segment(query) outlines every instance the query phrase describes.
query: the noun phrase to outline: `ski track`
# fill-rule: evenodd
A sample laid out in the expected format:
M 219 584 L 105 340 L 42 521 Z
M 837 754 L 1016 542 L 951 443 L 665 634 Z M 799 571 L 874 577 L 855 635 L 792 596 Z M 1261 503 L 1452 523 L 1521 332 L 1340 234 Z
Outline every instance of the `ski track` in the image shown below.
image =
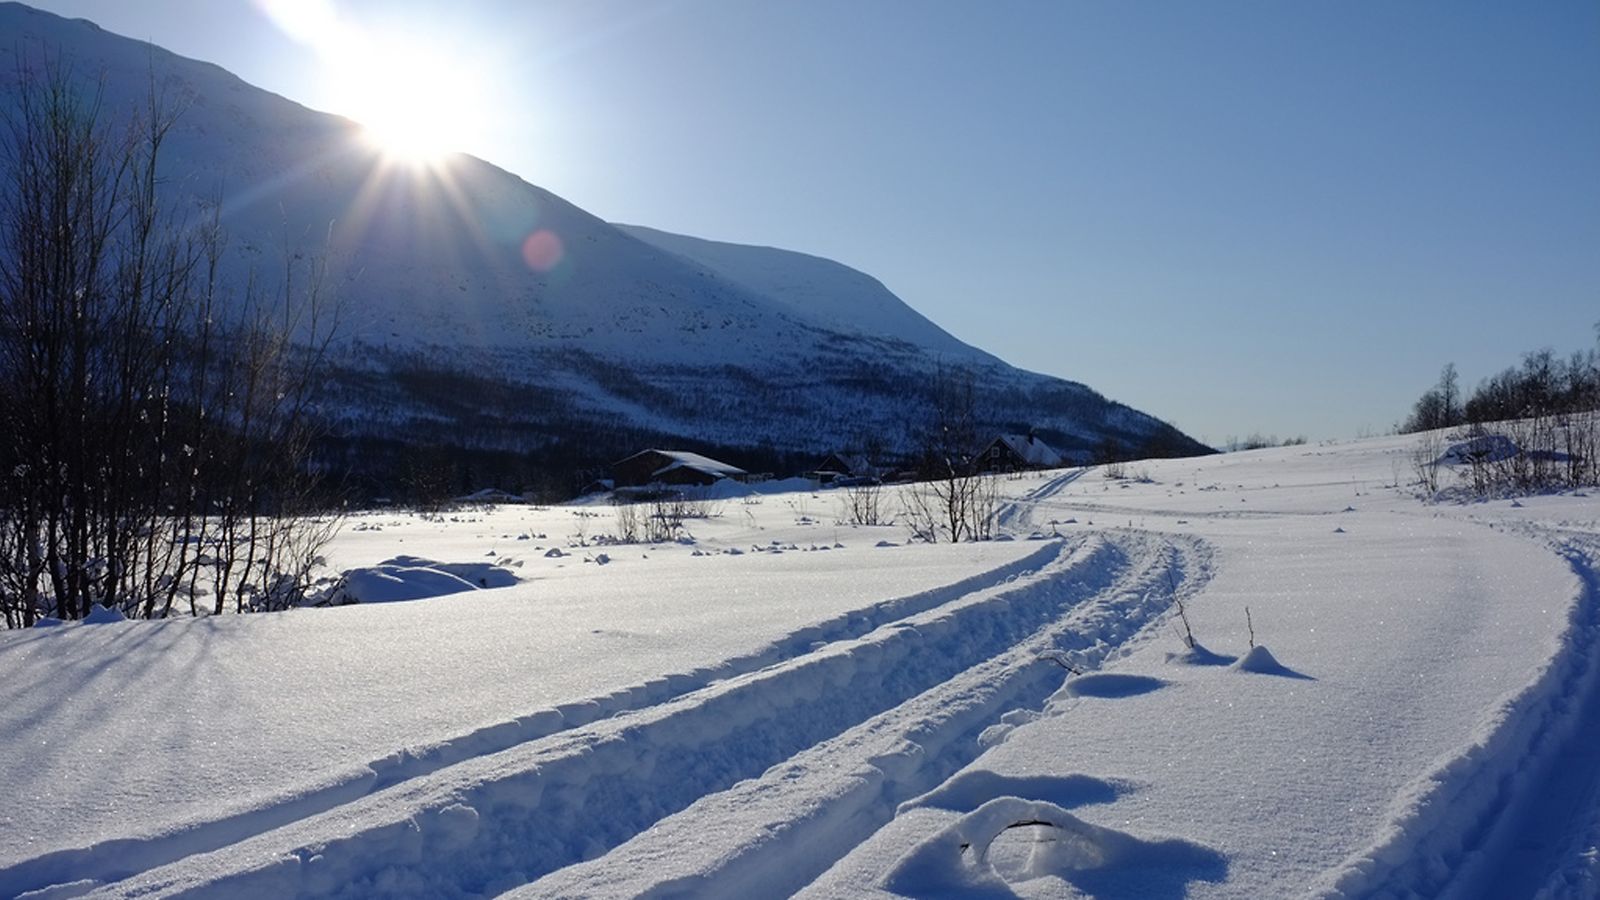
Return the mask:
M 858 818 L 853 833 L 870 834 L 899 801 L 936 785 L 981 750 L 975 736 L 1007 710 L 1042 702 L 1066 677 L 1061 667 L 1037 657 L 1045 650 L 1082 647 L 1097 660 L 1128 639 L 1171 602 L 1168 574 L 1180 568 L 1191 582 L 1205 574 L 1199 542 L 1184 540 L 1185 553 L 1160 536 L 1108 533 L 1048 544 L 1050 560 L 1037 569 L 936 605 L 909 610 L 860 637 L 845 636 L 797 656 L 666 701 L 494 753 L 475 756 L 263 834 L 104 886 L 94 896 L 162 896 L 185 893 L 221 896 L 467 896 L 499 893 L 605 853 L 681 810 L 827 744 L 858 727 L 877 733 L 898 720 L 913 724 L 896 732 L 896 747 L 927 746 L 876 754 L 871 762 L 896 785 L 845 809 Z M 811 862 L 796 865 L 799 888 L 831 861 L 796 842 L 775 842 L 768 852 L 805 851 Z M 1095 626 L 1074 640 L 1074 625 L 1091 621 Z M 452 866 L 437 866 L 439 853 L 451 854 Z M 841 842 L 830 853 L 841 856 L 850 846 Z
M 1015 530 L 1035 527 L 1033 512 L 1045 502 L 1075 482 L 1087 472 L 1088 468 L 1076 468 L 1050 479 L 1042 485 L 1031 490 L 1018 499 L 1008 503 L 1002 508 L 997 516 L 997 524 L 1004 528 Z
M 515 893 L 516 898 L 619 896 L 730 898 L 785 895 L 799 891 L 895 817 L 904 804 L 939 787 L 986 749 L 981 734 L 997 726 L 1005 728 L 1039 711 L 1068 675 L 1046 657 L 1068 651 L 1079 666 L 1094 668 L 1171 607 L 1174 583 L 1183 597 L 1198 593 L 1210 576 L 1208 550 L 1196 540 L 1124 535 L 1112 579 L 1102 585 L 1079 585 L 1095 595 L 1001 653 L 901 704 L 801 753 L 756 778 L 698 801 L 686 815 L 668 820 L 597 861 L 568 867 Z M 661 877 L 680 848 L 692 844 L 702 858 L 716 858 L 716 866 L 683 877 Z M 1068 775 L 1053 786 L 1063 792 L 1088 799 L 1109 800 L 1117 788 L 1094 779 Z M 703 823 L 735 819 L 750 822 L 758 812 L 762 825 L 709 833 Z M 1005 785 L 975 785 L 977 791 L 1004 791 Z
M 1093 669 L 1149 634 L 1176 596 L 1194 596 L 1211 577 L 1210 550 L 1197 537 L 1105 528 L 1045 545 L 1021 560 L 938 589 L 885 602 L 795 632 L 757 654 L 481 729 L 459 739 L 374 760 L 360 775 L 264 808 L 164 835 L 117 840 L 28 860 L 0 873 L 0 895 L 125 897 L 168 896 L 570 896 L 737 897 L 794 893 L 931 791 L 1001 791 L 951 778 L 983 750 L 986 732 L 1026 722 L 1066 680 L 1050 656 L 1066 651 L 1078 665 Z M 1565 631 L 1535 680 L 1489 712 L 1467 745 L 1401 791 L 1388 826 L 1367 846 L 1311 884 L 1312 894 L 1330 897 L 1594 896 L 1600 876 L 1600 537 L 1588 532 L 1513 523 L 1505 526 L 1560 553 L 1573 572 L 1576 595 Z M 1005 527 L 1024 530 L 1083 469 L 1049 480 L 1000 511 Z M 1047 787 L 1072 803 L 1111 800 L 1122 787 L 1066 779 Z M 689 845 L 701 864 L 679 872 L 670 863 Z
M 1029 491 L 1015 501 L 1006 504 L 997 515 L 997 524 L 1002 528 L 1013 530 L 1032 526 L 1032 511 L 1040 502 L 1052 497 L 1083 476 L 1088 468 L 1076 468 L 1048 480 L 1044 484 Z
M 1550 541 L 1567 559 L 1584 586 L 1563 651 L 1575 658 L 1568 663 L 1570 674 L 1555 710 L 1561 716 L 1540 739 L 1547 745 L 1535 777 L 1516 796 L 1480 860 L 1482 872 L 1467 870 L 1456 878 L 1457 896 L 1480 891 L 1479 885 L 1488 884 L 1483 896 L 1561 898 L 1593 897 L 1600 893 L 1595 853 L 1600 844 L 1600 537 L 1546 528 Z
M 1398 798 L 1392 823 L 1372 844 L 1317 880 L 1311 893 L 1323 897 L 1595 897 L 1596 890 L 1595 846 L 1600 842 L 1600 817 L 1594 802 L 1600 798 L 1600 630 L 1600 541 L 1593 535 L 1520 525 L 1512 528 L 1551 547 L 1572 568 L 1578 590 L 1558 646 L 1535 681 L 1489 713 L 1470 744 L 1412 783 Z
M 220 819 L 190 823 L 160 834 L 111 839 L 84 847 L 52 852 L 0 869 L 0 897 L 9 897 L 73 882 L 108 883 L 188 857 L 236 844 L 263 833 L 305 819 L 465 761 L 552 736 L 628 712 L 662 704 L 714 684 L 802 656 L 822 644 L 856 639 L 886 624 L 940 606 L 977 591 L 1011 581 L 1054 561 L 1066 550 L 1062 542 L 1050 542 L 1018 560 L 942 587 L 870 605 L 791 633 L 757 653 L 731 659 L 712 667 L 669 675 L 605 695 L 537 711 L 442 742 L 397 751 L 352 770 L 334 774 L 289 796 L 275 797 Z
M 1591 898 L 1600 895 L 1600 536 L 1584 529 L 1513 522 L 1493 525 L 1542 544 L 1567 561 L 1577 585 L 1566 628 L 1536 680 L 1489 712 L 1468 745 L 1413 782 L 1398 798 L 1389 827 L 1367 847 L 1318 879 L 1310 893 L 1322 897 Z M 1235 518 L 1329 514 L 1253 510 L 1188 511 L 1122 507 L 1089 501 L 1066 504 L 1051 499 L 1073 479 L 1060 477 L 1027 494 L 1013 510 L 1013 524 L 1027 526 L 1039 510 L 1135 517 Z

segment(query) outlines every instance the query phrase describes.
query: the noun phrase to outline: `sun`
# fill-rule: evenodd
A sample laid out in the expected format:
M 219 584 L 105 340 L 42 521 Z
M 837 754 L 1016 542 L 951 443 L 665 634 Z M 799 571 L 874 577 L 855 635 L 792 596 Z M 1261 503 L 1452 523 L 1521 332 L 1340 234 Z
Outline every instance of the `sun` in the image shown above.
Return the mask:
M 388 158 L 414 163 L 436 164 L 455 151 L 482 153 L 492 128 L 493 96 L 503 96 L 503 88 L 492 76 L 497 42 L 491 37 L 406 17 L 382 16 L 376 18 L 353 16 L 342 0 L 254 0 L 255 5 L 289 38 L 313 51 L 321 62 L 317 105 L 361 123 L 366 138 Z
M 362 125 L 366 138 L 387 156 L 411 163 L 436 163 L 449 154 L 475 147 L 485 131 L 487 115 L 482 100 L 485 94 L 482 80 L 470 62 L 449 58 L 421 42 L 393 40 L 353 42 L 329 63 L 340 110 Z

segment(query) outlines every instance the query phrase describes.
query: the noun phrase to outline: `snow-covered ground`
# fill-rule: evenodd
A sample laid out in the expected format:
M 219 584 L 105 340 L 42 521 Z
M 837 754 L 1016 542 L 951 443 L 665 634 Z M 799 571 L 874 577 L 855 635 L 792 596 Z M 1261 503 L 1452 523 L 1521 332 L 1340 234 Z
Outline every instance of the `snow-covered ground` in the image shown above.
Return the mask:
M 1003 540 L 965 545 L 911 545 L 900 526 L 849 527 L 829 490 L 721 500 L 681 543 L 620 547 L 599 542 L 616 524 L 608 507 L 500 508 L 427 520 L 394 511 L 355 516 L 332 548 L 336 568 L 366 568 L 360 606 L 188 621 L 75 625 L 0 635 L 0 896 L 207 896 L 958 896 L 1593 896 L 1600 846 L 1600 499 L 1577 493 L 1467 504 L 1425 504 L 1412 496 L 1408 437 L 1128 465 L 1129 480 L 1077 468 L 1004 480 Z

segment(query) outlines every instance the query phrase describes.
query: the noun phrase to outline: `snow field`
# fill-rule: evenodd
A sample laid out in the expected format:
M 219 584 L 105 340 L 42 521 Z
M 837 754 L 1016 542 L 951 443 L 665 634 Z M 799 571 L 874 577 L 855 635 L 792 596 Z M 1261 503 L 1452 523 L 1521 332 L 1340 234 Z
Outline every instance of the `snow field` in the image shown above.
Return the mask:
M 515 570 L 528 580 L 514 587 L 466 592 L 427 600 L 258 616 L 92 626 L 0 635 L 0 666 L 28 676 L 0 679 L 0 723 L 11 750 L 0 759 L 0 782 L 18 802 L 0 807 L 0 896 L 85 877 L 106 881 L 243 839 L 451 763 L 675 696 L 807 651 L 814 642 L 860 635 L 887 620 L 1013 577 L 1055 551 L 1041 544 L 998 544 L 954 557 L 919 547 L 831 549 L 844 568 L 831 574 L 798 553 L 695 557 L 691 547 L 649 548 L 606 567 L 537 555 Z M 527 524 L 521 509 L 454 524 L 429 544 L 447 558 L 479 559 L 500 532 L 477 532 L 478 526 Z M 438 524 L 410 522 L 387 529 L 391 550 L 402 536 L 434 535 Z M 374 533 L 352 532 L 358 557 Z M 74 834 L 50 827 L 63 819 L 78 823 Z M 54 714 L 65 707 L 84 712 L 84 717 Z
M 1171 630 L 1116 662 L 1116 677 L 1143 681 L 1084 692 L 1073 678 L 1037 721 L 1020 726 L 957 777 L 983 772 L 1010 786 L 1074 776 L 1125 787 L 1085 803 L 1063 804 L 1080 821 L 1121 835 L 1104 840 L 1069 822 L 1064 832 L 996 839 L 1023 843 L 1009 863 L 975 864 L 970 855 L 934 886 L 927 854 L 974 810 L 910 810 L 811 885 L 808 896 L 862 896 L 864 885 L 889 894 L 917 884 L 916 895 L 1257 897 L 1296 894 L 1356 872 L 1443 857 L 1445 872 L 1458 871 L 1461 851 L 1448 856 L 1450 845 L 1472 846 L 1473 810 L 1463 789 L 1517 768 L 1539 720 L 1501 709 L 1538 685 L 1550 658 L 1567 659 L 1568 613 L 1579 593 L 1568 565 L 1540 546 L 1455 521 L 1385 513 L 1339 515 L 1348 531 L 1335 534 L 1330 517 L 1300 514 L 1239 516 L 1230 510 L 1209 518 L 1203 530 L 1216 551 L 1216 576 L 1187 609 L 1197 637 L 1224 664 L 1248 650 L 1243 606 L 1251 606 L 1257 634 L 1288 672 L 1255 675 L 1240 665 L 1198 665 Z M 1351 885 L 1350 896 L 1431 894 L 1433 888 L 1415 872 L 1400 871 L 1385 880 Z M 1071 859 L 1050 861 L 1049 843 L 1094 844 Z M 974 799 L 1048 800 L 1024 789 Z M 1472 762 L 1476 746 L 1496 734 L 1486 767 Z M 1433 769 L 1460 770 L 1435 788 Z
M 1470 504 L 1421 504 L 1406 487 L 1410 438 L 1383 439 L 1132 465 L 1137 479 L 1108 479 L 1094 468 L 1003 480 L 1005 542 L 905 547 L 903 529 L 834 527 L 827 492 L 732 498 L 683 545 L 594 547 L 607 508 L 505 509 L 425 522 L 386 512 L 360 517 L 331 554 L 339 568 L 372 566 L 406 556 L 515 573 L 517 585 L 418 600 L 221 621 L 107 624 L 0 636 L 0 736 L 0 783 L 28 801 L 0 812 L 0 895 L 31 889 L 99 896 L 745 896 L 1250 897 L 1273 896 L 1593 896 L 1600 850 L 1600 665 L 1600 502 L 1581 493 Z M 292 692 L 238 692 L 238 683 L 292 685 Z M 1185 648 L 1174 593 L 1200 645 Z
M 509 868 L 523 878 L 581 860 L 705 794 L 762 771 L 847 726 L 942 682 L 1012 643 L 1065 607 L 1095 593 L 1097 582 L 1116 569 L 1116 550 L 1091 537 L 1084 552 L 1044 565 L 1038 572 L 886 625 L 861 639 L 840 642 L 779 665 L 722 682 L 695 694 L 445 770 L 391 798 L 378 795 L 352 805 L 353 814 L 375 824 L 352 836 L 342 814 L 315 819 L 211 856 L 196 858 L 117 887 L 120 893 L 173 879 L 175 889 L 191 870 L 214 889 L 279 896 L 321 892 L 316 886 L 330 879 L 355 896 L 406 884 L 406 890 L 441 896 L 483 893 Z M 431 815 L 458 802 L 472 807 L 484 823 L 479 839 L 452 849 L 452 865 L 442 870 L 423 849 Z M 247 860 L 258 866 L 263 852 L 275 862 L 234 876 L 213 866 Z M 409 839 L 404 823 L 419 823 L 423 836 Z M 594 822 L 584 818 L 603 808 L 607 815 Z M 1063 556 L 1063 544 L 1047 545 Z
M 1458 872 L 1463 858 L 1439 847 L 1473 846 L 1482 824 L 1463 789 L 1516 769 L 1545 724 L 1535 713 L 1549 667 L 1570 665 L 1582 595 L 1570 564 L 1545 548 L 1382 494 L 1384 456 L 1401 449 L 1399 442 L 1364 442 L 1342 459 L 1342 479 L 1324 479 L 1320 459 L 1267 471 L 1218 492 L 1193 489 L 1222 479 L 1183 480 L 1159 469 L 1190 468 L 1180 461 L 1157 465 L 1157 484 L 1127 488 L 1068 480 L 1036 490 L 1037 508 L 1014 510 L 1022 524 L 1070 510 L 1075 517 L 1203 533 L 1216 550 L 1216 577 L 1188 609 L 1198 638 L 1225 663 L 1246 652 L 1245 604 L 1254 610 L 1254 626 L 1291 677 L 1261 677 L 1234 666 L 1195 666 L 1172 633 L 1161 653 L 1150 646 L 1117 663 L 1118 674 L 1147 678 L 1146 689 L 1084 696 L 1070 681 L 1041 720 L 1023 727 L 969 767 L 1015 781 L 1055 773 L 1139 786 L 1074 815 L 1148 841 L 1178 838 L 1210 851 L 1212 861 L 1150 881 L 1161 867 L 1147 857 L 1046 870 L 1012 865 L 1003 878 L 979 865 L 945 889 L 959 895 L 980 882 L 1021 895 L 1191 895 L 1195 897 L 1257 897 L 1300 892 L 1321 873 L 1324 891 L 1347 870 L 1373 871 L 1361 838 L 1368 833 L 1390 861 L 1442 858 L 1445 871 Z M 862 886 L 892 889 L 910 850 L 959 819 L 954 813 L 911 810 L 810 887 L 814 895 L 861 895 Z M 1352 884 L 1352 895 L 1431 893 L 1430 883 L 1404 872 L 1380 886 Z M 1484 766 L 1470 761 L 1487 734 L 1496 737 Z M 1434 767 L 1462 772 L 1435 784 Z M 1234 511 L 1240 497 L 1257 503 L 1249 512 Z
M 802 751 L 761 775 L 700 799 L 681 815 L 669 818 L 600 859 L 565 868 L 518 891 L 516 896 L 645 896 L 743 897 L 795 892 L 894 816 L 898 804 L 939 784 L 981 752 L 985 739 L 1028 719 L 1068 674 L 1052 657 L 1064 654 L 1079 665 L 1097 666 L 1170 605 L 1174 583 L 1185 595 L 1197 592 L 1209 575 L 1204 548 L 1191 540 L 1172 544 L 1151 536 L 1116 533 L 1090 539 L 1100 545 L 1082 564 L 1060 571 L 1041 570 L 1042 581 L 1033 589 L 1076 599 L 1057 600 L 1059 614 L 1019 641 L 1008 635 L 990 642 L 999 652 L 904 701 Z M 929 625 L 916 622 L 914 627 L 931 641 Z M 1009 600 L 1013 616 L 1022 611 L 1018 598 Z M 970 641 L 978 636 L 958 622 Z M 938 643 L 918 653 L 944 650 Z
M 1597 852 L 1600 847 L 1600 538 L 1558 529 L 1532 529 L 1567 559 L 1582 589 L 1561 639 L 1561 647 L 1537 683 L 1498 710 L 1503 727 L 1485 730 L 1481 744 L 1437 773 L 1430 773 L 1438 794 L 1453 797 L 1453 806 L 1474 813 L 1444 818 L 1424 800 L 1414 820 L 1433 827 L 1436 864 L 1454 865 L 1458 870 L 1442 894 L 1460 897 L 1478 890 L 1488 896 L 1589 897 L 1599 894 Z M 1376 867 L 1350 876 L 1354 883 L 1385 870 Z

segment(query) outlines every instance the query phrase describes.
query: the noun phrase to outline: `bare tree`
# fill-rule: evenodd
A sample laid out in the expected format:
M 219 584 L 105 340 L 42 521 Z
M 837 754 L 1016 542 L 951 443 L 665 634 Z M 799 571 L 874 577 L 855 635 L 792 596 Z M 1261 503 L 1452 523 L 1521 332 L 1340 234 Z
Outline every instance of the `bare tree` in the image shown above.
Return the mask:
M 998 500 L 995 479 L 980 469 L 981 435 L 977 408 L 975 378 L 971 372 L 941 369 L 936 373 L 928 424 L 923 433 L 921 456 L 924 481 L 903 493 L 903 518 L 915 537 L 932 542 L 941 538 L 953 542 L 990 538 Z
M 1436 387 L 1442 409 L 1443 427 L 1451 427 L 1459 424 L 1463 421 L 1462 402 L 1459 385 L 1459 379 L 1454 362 L 1445 364 Z
M 81 619 L 96 603 L 135 616 L 165 616 L 177 605 L 200 612 L 199 596 L 213 594 L 205 612 L 277 608 L 299 602 L 337 518 L 314 515 L 318 481 L 306 462 L 312 441 L 311 388 L 335 327 L 315 282 L 298 291 L 289 280 L 281 293 L 223 297 L 218 271 L 223 241 L 215 219 L 196 221 L 160 199 L 157 158 L 175 119 L 153 84 L 148 105 L 120 132 L 105 124 L 98 91 L 81 92 L 68 66 L 54 61 L 41 77 L 22 69 L 15 107 L 0 142 L 0 431 L 0 604 L 7 626 L 28 626 L 42 615 Z
M 1439 477 L 1445 445 L 1442 433 L 1436 429 L 1422 433 L 1417 444 L 1413 446 L 1410 455 L 1413 470 L 1427 496 L 1432 497 L 1437 494 L 1440 488 L 1440 481 Z
M 1454 363 L 1448 363 L 1441 372 L 1438 382 L 1418 399 L 1411 413 L 1399 429 L 1404 434 L 1450 427 L 1460 424 L 1465 420 L 1459 386 L 1459 380 Z
M 848 484 L 842 489 L 841 508 L 841 521 L 847 524 L 873 526 L 885 524 L 882 487 L 877 481 Z
M 639 505 L 630 499 L 620 498 L 614 498 L 617 529 L 616 540 L 622 543 L 635 543 L 639 541 L 641 530 L 640 524 Z

